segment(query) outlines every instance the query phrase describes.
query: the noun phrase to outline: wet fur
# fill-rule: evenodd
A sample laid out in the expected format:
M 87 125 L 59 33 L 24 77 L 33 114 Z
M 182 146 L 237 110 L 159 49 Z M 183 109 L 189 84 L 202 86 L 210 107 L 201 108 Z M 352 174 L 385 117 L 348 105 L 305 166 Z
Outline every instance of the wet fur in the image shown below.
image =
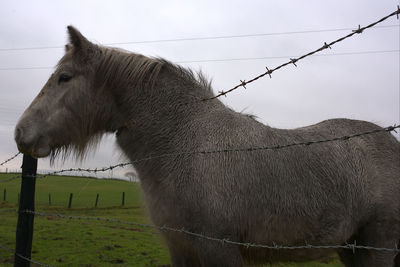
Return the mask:
M 183 154 L 135 163 L 151 218 L 156 225 L 188 230 L 197 233 L 246 243 L 294 245 L 336 245 L 357 240 L 357 244 L 393 248 L 400 236 L 400 143 L 388 133 L 378 133 L 340 141 L 287 148 L 275 151 L 265 150 L 260 151 L 202 154 Z M 199 101 L 212 96 L 211 84 L 202 76 L 158 58 L 151 58 L 117 49 L 102 47 L 89 43 L 76 29 L 69 27 L 71 44 L 40 98 L 45 98 L 59 73 L 69 68 L 82 81 L 71 89 L 82 92 L 79 98 L 66 96 L 60 103 L 73 110 L 57 121 L 60 125 L 49 124 L 45 127 L 65 130 L 60 134 L 69 135 L 61 139 L 53 149 L 52 156 L 57 156 L 61 152 L 75 151 L 81 157 L 88 147 L 94 146 L 104 132 L 115 132 L 122 151 L 133 161 L 151 156 L 179 152 L 281 145 L 304 141 L 325 139 L 378 129 L 376 125 L 367 122 L 343 119 L 328 120 L 315 125 L 291 130 L 277 129 L 261 124 L 249 116 L 235 112 L 222 104 L 219 100 Z M 255 249 L 229 245 L 168 231 L 162 234 L 169 248 L 174 266 L 241 266 L 247 262 L 299 261 L 324 258 L 334 250 L 279 250 Z M 338 251 L 345 266 L 393 266 L 395 253 L 360 250 L 355 252 L 345 250 Z M 23 122 L 36 120 L 29 116 L 39 112 L 39 99 L 29 107 L 18 126 L 28 128 Z M 57 140 L 56 134 L 52 134 L 52 140 Z

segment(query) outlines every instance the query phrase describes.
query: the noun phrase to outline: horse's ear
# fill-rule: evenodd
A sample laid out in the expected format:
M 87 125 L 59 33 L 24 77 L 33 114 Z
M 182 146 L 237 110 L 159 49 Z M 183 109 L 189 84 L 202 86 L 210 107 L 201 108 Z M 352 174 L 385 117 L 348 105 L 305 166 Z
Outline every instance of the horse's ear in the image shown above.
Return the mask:
M 90 46 L 91 44 L 77 29 L 72 26 L 68 26 L 67 29 L 68 29 L 70 45 L 75 49 L 77 50 L 81 50 Z

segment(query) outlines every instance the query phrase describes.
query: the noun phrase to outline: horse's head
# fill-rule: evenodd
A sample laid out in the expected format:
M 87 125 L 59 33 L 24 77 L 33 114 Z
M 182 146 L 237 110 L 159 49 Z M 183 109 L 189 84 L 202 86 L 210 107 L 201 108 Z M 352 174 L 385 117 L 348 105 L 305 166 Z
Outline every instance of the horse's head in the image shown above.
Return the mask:
M 113 130 L 110 116 L 111 112 L 110 108 L 112 100 L 110 93 L 95 84 L 96 67 L 99 63 L 103 48 L 91 43 L 75 28 L 68 26 L 69 42 L 66 46 L 66 50 L 56 69 L 38 95 L 22 115 L 15 129 L 15 140 L 20 151 L 35 157 L 45 157 L 52 153 L 56 154 L 61 151 L 67 151 L 70 147 L 79 155 L 83 155 L 86 147 L 98 138 L 102 133 Z

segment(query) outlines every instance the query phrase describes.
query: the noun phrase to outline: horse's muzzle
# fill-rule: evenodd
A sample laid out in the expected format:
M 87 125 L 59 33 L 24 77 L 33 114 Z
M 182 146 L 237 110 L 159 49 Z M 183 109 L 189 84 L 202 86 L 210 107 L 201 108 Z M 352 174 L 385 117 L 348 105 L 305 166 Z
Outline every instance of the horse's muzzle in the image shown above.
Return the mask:
M 49 144 L 46 140 L 48 139 L 43 136 L 34 134 L 26 129 L 17 125 L 14 136 L 18 149 L 21 153 L 28 154 L 32 156 L 37 158 L 41 157 L 45 157 L 49 155 L 51 151 Z

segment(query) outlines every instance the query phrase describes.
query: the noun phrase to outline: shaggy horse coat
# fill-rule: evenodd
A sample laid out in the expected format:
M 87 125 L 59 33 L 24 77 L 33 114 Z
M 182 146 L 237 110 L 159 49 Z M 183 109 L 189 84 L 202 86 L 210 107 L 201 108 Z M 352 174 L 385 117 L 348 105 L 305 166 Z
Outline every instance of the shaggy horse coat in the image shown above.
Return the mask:
M 262 124 L 250 117 L 233 111 L 222 104 L 218 99 L 202 101 L 213 96 L 210 84 L 201 76 L 162 60 L 92 44 L 73 27 L 68 27 L 70 42 L 55 71 L 39 94 L 22 116 L 15 130 L 15 139 L 20 151 L 37 157 L 56 156 L 61 152 L 75 151 L 78 156 L 84 156 L 86 148 L 97 142 L 104 132 L 116 133 L 118 144 L 137 170 L 148 209 L 155 225 L 183 229 L 206 236 L 246 243 L 295 246 L 308 244 L 317 245 L 336 245 L 357 242 L 357 245 L 391 248 L 400 240 L 400 144 L 393 136 L 384 132 L 306 146 L 294 146 L 276 150 L 235 151 L 215 153 L 181 153 L 192 151 L 206 151 L 280 145 L 344 136 L 381 128 L 368 122 L 343 119 L 328 120 L 315 125 L 291 130 L 277 129 Z M 332 253 L 333 249 L 274 250 L 241 246 L 208 240 L 183 233 L 163 231 L 162 234 L 169 249 L 174 266 L 242 266 L 246 263 L 281 261 L 301 261 L 321 258 Z M 373 266 L 390 267 L 394 265 L 395 252 L 358 249 L 354 250 L 337 250 L 345 266 Z

